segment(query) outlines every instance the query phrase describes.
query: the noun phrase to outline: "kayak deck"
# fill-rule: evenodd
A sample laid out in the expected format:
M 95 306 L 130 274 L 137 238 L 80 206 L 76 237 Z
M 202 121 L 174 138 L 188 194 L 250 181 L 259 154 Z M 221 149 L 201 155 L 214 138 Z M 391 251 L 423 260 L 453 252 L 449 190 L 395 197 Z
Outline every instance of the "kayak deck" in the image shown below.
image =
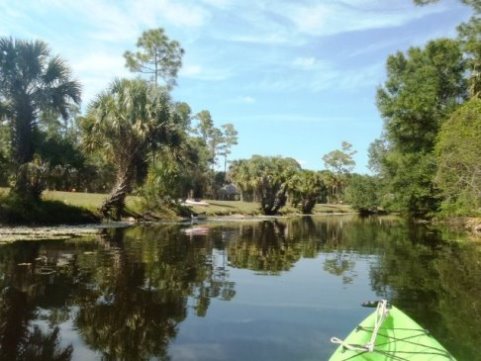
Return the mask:
M 349 360 L 353 361 L 362 360 L 377 361 L 392 360 L 427 361 L 456 360 L 428 331 L 424 329 L 402 311 L 392 305 L 386 318 L 382 324 L 377 335 L 374 345 L 374 351 L 370 352 L 363 350 L 348 350 L 341 344 L 328 361 L 334 361 Z M 344 341 L 345 344 L 362 346 L 369 342 L 373 331 L 376 318 L 376 312 L 373 312 L 356 327 L 348 336 Z

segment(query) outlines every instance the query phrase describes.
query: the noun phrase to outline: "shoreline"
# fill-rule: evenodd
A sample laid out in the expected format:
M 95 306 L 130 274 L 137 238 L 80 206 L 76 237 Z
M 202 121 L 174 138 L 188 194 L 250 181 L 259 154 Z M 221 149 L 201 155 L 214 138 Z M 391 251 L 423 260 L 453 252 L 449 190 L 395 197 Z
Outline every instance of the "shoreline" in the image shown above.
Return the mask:
M 212 222 L 257 222 L 268 220 L 284 219 L 298 217 L 321 217 L 344 216 L 356 216 L 357 214 L 353 212 L 347 212 L 329 213 L 318 213 L 310 215 L 306 214 L 289 214 L 268 216 L 262 215 L 245 215 L 241 214 L 223 215 L 212 215 L 192 222 L 191 218 L 181 218 L 173 220 L 165 219 L 161 219 L 154 221 L 143 221 L 128 219 L 124 221 L 99 223 L 74 224 L 44 225 L 20 225 L 16 226 L 8 225 L 0 225 L 0 244 L 5 243 L 10 243 L 15 241 L 36 240 L 52 240 L 69 239 L 98 234 L 98 232 L 104 229 L 126 228 L 135 226 L 150 225 L 175 224 L 179 225 L 194 224 L 202 224 Z
M 16 241 L 35 240 L 63 240 L 98 234 L 102 230 L 106 229 L 125 228 L 144 225 L 149 226 L 172 224 L 173 225 L 191 225 L 224 222 L 257 222 L 281 219 L 309 217 L 349 217 L 358 216 L 357 212 L 317 212 L 313 214 L 288 213 L 276 215 L 244 214 L 239 213 L 231 214 L 213 214 L 200 217 L 194 220 L 187 217 L 179 217 L 175 219 L 169 219 L 167 218 L 148 221 L 140 219 L 135 219 L 131 217 L 121 221 L 112 221 L 100 223 L 70 224 L 48 225 L 0 225 L 0 244 L 9 243 Z M 473 236 L 477 237 L 481 237 L 481 218 L 477 217 L 450 217 L 452 218 L 434 219 L 428 222 L 430 225 L 446 227 L 454 231 L 461 231 L 466 232 Z

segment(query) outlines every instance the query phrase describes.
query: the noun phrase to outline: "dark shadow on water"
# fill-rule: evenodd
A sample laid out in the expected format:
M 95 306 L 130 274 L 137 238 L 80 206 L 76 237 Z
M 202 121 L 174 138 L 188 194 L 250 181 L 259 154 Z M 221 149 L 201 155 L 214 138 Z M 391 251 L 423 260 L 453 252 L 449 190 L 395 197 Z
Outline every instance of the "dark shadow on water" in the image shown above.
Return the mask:
M 236 359 L 243 355 L 254 361 L 264 359 L 269 352 L 280 360 L 294 359 L 317 353 L 335 327 L 328 322 L 316 331 L 322 339 L 307 342 L 302 330 L 316 330 L 310 319 L 317 309 L 320 323 L 344 312 L 333 303 L 328 310 L 319 309 L 320 297 L 316 290 L 331 281 L 325 292 L 341 292 L 325 296 L 334 299 L 343 297 L 344 291 L 358 287 L 379 297 L 386 297 L 425 327 L 461 360 L 480 360 L 478 346 L 481 339 L 481 250 L 477 244 L 466 242 L 451 242 L 444 232 L 434 228 L 377 217 L 302 217 L 290 219 L 249 222 L 205 224 L 206 232 L 187 235 L 182 224 L 105 230 L 93 240 L 21 242 L 0 246 L 0 360 L 78 360 L 76 349 L 96 360 L 168 360 L 182 356 L 182 347 L 207 351 L 202 333 L 190 335 L 188 327 L 213 322 L 225 334 L 239 335 L 238 339 L 217 340 L 217 351 Z M 255 339 L 242 334 L 242 330 L 260 330 L 269 308 L 258 307 L 250 297 L 259 293 L 256 284 L 270 282 L 269 287 L 285 287 L 299 290 L 286 276 L 308 262 L 316 262 L 315 275 L 305 274 L 309 279 L 321 281 L 311 288 L 306 286 L 298 297 L 303 302 L 313 302 L 305 307 L 284 308 L 278 319 L 265 323 L 266 334 L 257 334 Z M 302 334 L 288 353 L 277 338 L 292 332 L 281 328 L 293 326 Z M 240 322 L 222 323 L 221 312 L 239 313 Z M 62 341 L 64 327 L 73 327 L 72 344 Z M 304 320 L 289 319 L 291 313 L 306 315 Z M 189 345 L 181 336 L 183 329 L 189 335 Z M 215 334 L 216 329 L 205 329 L 206 334 Z M 353 310 L 352 326 L 358 321 Z M 366 284 L 359 284 L 361 279 L 368 279 Z M 244 283 L 238 290 L 237 280 Z M 45 355 L 37 359 L 32 355 Z

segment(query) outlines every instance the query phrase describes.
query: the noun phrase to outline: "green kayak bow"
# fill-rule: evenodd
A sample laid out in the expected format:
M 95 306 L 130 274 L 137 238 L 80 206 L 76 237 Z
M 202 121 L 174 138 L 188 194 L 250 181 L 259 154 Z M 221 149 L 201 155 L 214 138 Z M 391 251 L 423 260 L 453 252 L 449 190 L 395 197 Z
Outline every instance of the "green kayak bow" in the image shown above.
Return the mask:
M 365 319 L 343 340 L 332 338 L 332 342 L 340 345 L 328 361 L 336 361 L 346 360 L 355 361 L 363 360 L 375 361 L 393 360 L 402 361 L 406 360 L 413 361 L 444 361 L 448 360 L 455 361 L 454 357 L 428 332 L 403 312 L 394 306 L 387 306 L 387 301 L 383 300 L 377 304 L 377 309 Z

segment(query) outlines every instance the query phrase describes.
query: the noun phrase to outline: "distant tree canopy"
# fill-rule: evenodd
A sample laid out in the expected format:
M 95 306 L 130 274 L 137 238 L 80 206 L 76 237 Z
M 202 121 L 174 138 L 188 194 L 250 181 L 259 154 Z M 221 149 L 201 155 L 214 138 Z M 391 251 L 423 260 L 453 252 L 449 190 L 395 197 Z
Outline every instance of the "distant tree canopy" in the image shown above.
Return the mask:
M 230 170 L 230 177 L 236 185 L 238 185 L 242 193 L 253 192 L 256 199 L 260 201 L 261 205 L 261 210 L 264 214 L 269 215 L 277 214 L 287 201 L 288 183 L 292 176 L 298 172 L 301 168 L 297 161 L 291 158 L 273 157 L 266 157 L 255 155 L 247 160 L 240 160 L 232 163 Z
M 310 214 L 319 199 L 325 198 L 327 191 L 326 186 L 324 182 L 324 178 L 321 173 L 308 170 L 301 170 L 292 176 L 288 182 L 289 196 L 292 205 L 300 210 L 304 214 Z
M 148 30 L 143 32 L 137 43 L 138 52 L 125 51 L 124 56 L 126 62 L 126 66 L 129 70 L 150 75 L 157 86 L 159 79 L 163 79 L 169 89 L 176 85 L 177 74 L 182 65 L 182 58 L 184 51 L 178 42 L 169 39 L 162 28 Z
M 353 158 L 357 151 L 353 150 L 352 145 L 344 140 L 341 144 L 341 149 L 333 150 L 322 157 L 326 170 L 323 174 L 324 183 L 327 187 L 327 194 L 329 202 L 338 202 L 342 201 L 342 196 L 350 174 L 353 170 L 356 164 Z
M 373 213 L 378 212 L 380 207 L 382 194 L 381 195 L 380 178 L 371 176 L 354 174 L 350 177 L 349 184 L 345 190 L 346 196 L 346 202 L 361 213 Z
M 343 141 L 341 145 L 342 149 L 340 150 L 334 150 L 323 156 L 324 166 L 335 173 L 342 174 L 346 174 L 352 172 L 356 164 L 353 157 L 357 152 L 352 149 L 352 145 L 350 143 Z

